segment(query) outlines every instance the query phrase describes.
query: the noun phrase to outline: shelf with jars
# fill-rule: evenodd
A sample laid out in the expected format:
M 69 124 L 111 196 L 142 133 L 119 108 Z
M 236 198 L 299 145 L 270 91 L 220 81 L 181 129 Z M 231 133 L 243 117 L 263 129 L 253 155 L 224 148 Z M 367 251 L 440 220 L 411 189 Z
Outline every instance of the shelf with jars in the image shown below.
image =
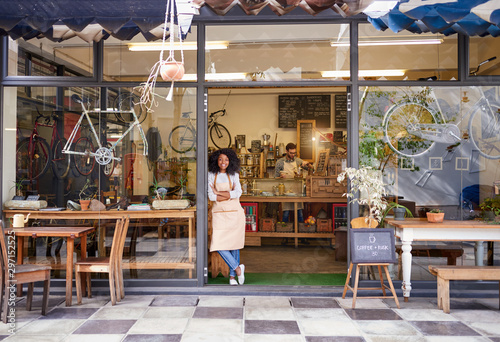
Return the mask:
M 262 178 L 264 173 L 264 168 L 263 153 L 237 153 L 238 157 L 240 160 L 241 169 L 240 167 L 240 179 L 247 179 Z

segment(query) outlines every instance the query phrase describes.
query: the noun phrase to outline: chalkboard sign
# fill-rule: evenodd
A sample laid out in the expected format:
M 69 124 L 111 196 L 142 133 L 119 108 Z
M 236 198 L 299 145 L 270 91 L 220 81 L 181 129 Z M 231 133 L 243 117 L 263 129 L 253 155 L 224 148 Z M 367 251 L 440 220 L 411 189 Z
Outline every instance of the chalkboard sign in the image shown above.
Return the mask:
M 297 128 L 297 120 L 315 120 L 318 128 L 330 128 L 331 122 L 331 95 L 279 95 L 279 128 Z
M 364 263 L 397 263 L 397 259 L 395 253 L 395 245 L 394 230 L 390 228 L 362 228 L 358 229 L 351 229 L 350 232 L 351 260 L 353 264 Z
M 313 138 L 315 135 L 315 120 L 297 120 L 297 152 L 299 157 L 303 160 L 309 162 L 314 163 L 315 149 L 315 145 L 313 142 Z
M 335 95 L 335 103 L 334 107 L 335 111 L 335 128 L 337 129 L 341 128 L 346 129 L 347 127 L 347 95 L 345 94 L 337 94 L 339 95 Z

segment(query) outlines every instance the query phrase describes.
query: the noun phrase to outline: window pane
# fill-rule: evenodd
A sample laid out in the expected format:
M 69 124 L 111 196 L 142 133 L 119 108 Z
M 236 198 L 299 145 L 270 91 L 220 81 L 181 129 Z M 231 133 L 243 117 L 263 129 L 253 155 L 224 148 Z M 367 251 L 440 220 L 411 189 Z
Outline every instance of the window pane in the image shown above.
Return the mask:
M 129 41 L 121 41 L 111 37 L 104 42 L 104 79 L 108 81 L 127 81 L 142 82 L 147 81 L 153 66 L 159 61 L 162 45 L 161 40 L 153 42 L 147 42 L 145 38 L 141 35 L 137 35 Z M 183 48 L 185 75 L 181 81 L 196 81 L 196 56 L 197 52 L 196 47 L 197 31 L 195 26 L 191 26 L 191 30 L 183 44 Z M 175 38 L 176 48 L 173 56 L 177 62 L 182 61 L 182 54 L 179 49 L 178 40 Z M 163 60 L 166 60 L 169 55 L 169 39 L 164 44 Z M 164 82 L 158 73 L 157 82 Z
M 79 38 L 77 37 L 61 42 L 53 42 L 45 38 L 27 41 L 20 39 L 14 41 L 9 38 L 9 76 L 80 76 L 89 77 L 93 75 L 93 45 L 85 42 Z
M 377 30 L 371 25 L 359 25 L 359 79 L 373 80 L 377 79 L 400 80 L 414 80 L 432 78 L 440 80 L 449 80 L 457 78 L 457 34 L 447 37 L 441 34 L 415 34 L 400 32 L 396 34 L 389 30 L 382 32 Z
M 329 43 L 349 38 L 348 25 L 308 25 L 294 24 L 292 25 L 248 25 L 214 26 L 207 27 L 206 80 L 211 81 L 227 80 L 232 81 L 287 81 L 311 79 L 328 79 L 344 77 L 349 77 L 349 46 L 333 47 Z M 214 43 L 224 43 L 225 49 L 208 49 Z M 342 70 L 344 73 L 331 74 Z
M 409 208 L 415 216 L 425 217 L 427 211 L 436 208 L 444 210 L 446 220 L 470 220 L 482 216 L 480 205 L 486 198 L 495 196 L 500 145 L 499 131 L 500 87 L 368 87 L 360 89 L 360 164 L 382 170 L 389 201 L 397 200 Z M 424 271 L 411 274 L 414 280 L 431 280 L 427 267 L 428 263 L 443 262 L 443 258 L 429 255 L 425 258 L 413 258 L 413 264 Z M 464 254 L 456 263 L 474 266 L 474 244 L 462 243 Z M 444 245 L 449 243 L 438 241 L 430 244 Z
M 27 88 L 5 88 L 6 103 L 15 102 L 5 108 L 7 117 L 5 140 L 17 148 L 4 156 L 4 174 L 11 184 L 19 183 L 22 196 L 36 194 L 51 207 L 79 208 L 83 199 L 91 199 L 111 207 L 131 210 L 130 205 L 137 206 L 146 203 L 157 207 L 157 199 L 173 200 L 168 205 L 194 206 L 196 202 L 196 148 L 194 139 L 189 150 L 178 152 L 174 151 L 173 127 L 182 128 L 196 137 L 196 88 L 175 88 L 172 102 L 162 100 L 171 88 L 157 88 L 155 96 L 160 100 L 152 112 L 147 113 L 135 104 L 138 94 L 134 88 L 107 88 L 105 92 L 100 88 L 79 88 L 31 87 L 32 98 L 20 93 Z M 137 278 L 182 279 L 194 279 L 196 260 L 194 230 L 189 224 L 190 216 L 195 212 L 189 208 L 182 211 L 184 216 L 169 217 L 169 212 L 157 210 L 144 213 L 140 219 L 132 217 L 124 257 L 125 277 Z M 100 208 L 94 208 L 95 213 L 90 220 L 78 221 L 98 228 L 88 242 L 88 250 L 91 256 L 109 255 L 115 221 L 105 216 L 111 212 Z M 45 240 L 29 251 L 29 256 L 42 263 L 49 254 L 65 261 L 65 245 L 60 250 Z M 52 221 L 49 211 L 40 224 L 67 224 L 65 219 Z M 85 115 L 79 128 L 77 122 L 82 117 L 83 105 L 88 112 L 90 122 Z M 12 187 L 10 197 L 15 195 L 16 187 Z M 71 209 L 60 212 L 71 216 Z
M 469 54 L 470 62 L 470 71 L 475 73 L 479 76 L 493 75 L 500 76 L 500 37 L 486 36 L 488 37 L 470 37 L 470 56 Z M 481 65 L 477 71 L 479 64 L 494 57 L 497 57 L 494 59 Z

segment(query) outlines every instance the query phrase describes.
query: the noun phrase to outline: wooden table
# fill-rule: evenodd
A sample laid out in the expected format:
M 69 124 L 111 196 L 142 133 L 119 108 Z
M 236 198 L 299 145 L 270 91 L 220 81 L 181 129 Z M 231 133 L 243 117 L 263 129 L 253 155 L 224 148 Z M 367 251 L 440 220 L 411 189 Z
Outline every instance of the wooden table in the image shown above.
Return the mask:
M 71 306 L 72 300 L 72 287 L 74 242 L 75 238 L 81 238 L 81 258 L 85 260 L 87 253 L 86 247 L 87 245 L 87 235 L 96 229 L 93 227 L 28 227 L 24 228 L 11 228 L 15 233 L 17 240 L 18 264 L 23 264 L 24 241 L 24 237 L 30 237 L 34 238 L 41 237 L 52 237 L 67 238 L 66 281 L 66 306 Z M 17 290 L 22 292 L 22 285 L 20 285 Z
M 264 203 L 294 203 L 294 231 L 288 233 L 266 232 L 246 232 L 246 237 L 271 237 L 292 238 L 294 239 L 295 247 L 298 247 L 298 242 L 299 238 L 326 238 L 331 239 L 335 238 L 335 234 L 333 232 L 313 233 L 302 233 L 298 231 L 298 203 L 346 203 L 346 197 L 320 197 L 290 196 L 250 196 L 246 195 L 240 197 L 240 202 L 243 203 L 253 202 Z
M 74 220 L 84 219 L 91 220 L 109 219 L 116 220 L 124 216 L 128 216 L 132 219 L 145 219 L 182 218 L 188 220 L 188 263 L 176 261 L 170 262 L 167 260 L 154 260 L 150 257 L 143 257 L 149 259 L 141 260 L 124 260 L 123 267 L 126 269 L 189 269 L 189 277 L 192 278 L 195 267 L 194 231 L 196 212 L 196 207 L 189 208 L 180 210 L 137 210 L 133 211 L 123 210 L 91 211 L 73 211 L 69 210 L 59 211 L 41 211 L 19 210 L 4 210 L 3 212 L 6 218 L 10 218 L 17 214 L 30 214 L 30 219 L 41 219 L 48 220 L 53 219 Z M 102 228 L 100 236 L 102 238 L 103 229 Z M 162 232 L 159 232 L 159 236 L 162 236 Z M 104 242 L 100 242 L 101 248 Z
M 408 301 L 411 290 L 411 275 L 412 257 L 411 250 L 413 241 L 475 241 L 476 245 L 475 254 L 477 266 L 482 266 L 484 255 L 483 241 L 500 241 L 500 225 L 496 224 L 489 224 L 482 221 L 471 220 L 465 221 L 458 221 L 446 220 L 442 223 L 430 223 L 424 218 L 407 218 L 403 221 L 397 221 L 392 219 L 386 220 L 386 224 L 395 228 L 395 236 L 401 240 L 402 244 L 402 262 L 403 280 L 402 287 L 404 300 Z

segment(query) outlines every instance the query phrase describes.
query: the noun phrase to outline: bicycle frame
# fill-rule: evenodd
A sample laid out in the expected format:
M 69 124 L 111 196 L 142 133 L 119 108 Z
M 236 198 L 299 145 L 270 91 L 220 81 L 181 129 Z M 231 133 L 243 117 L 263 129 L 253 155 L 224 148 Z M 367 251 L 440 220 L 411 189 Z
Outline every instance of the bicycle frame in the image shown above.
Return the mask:
M 72 98 L 75 102 L 80 103 L 82 107 L 82 114 L 72 131 L 68 140 L 62 151 L 63 153 L 76 155 L 89 156 L 94 157 L 97 162 L 101 165 L 109 164 L 112 160 L 121 161 L 121 158 L 113 156 L 111 152 L 115 150 L 117 146 L 130 131 L 136 126 L 138 130 L 144 145 L 143 155 L 148 155 L 148 144 L 143 130 L 134 111 L 120 111 L 124 113 L 132 114 L 134 118 L 134 122 L 129 127 L 115 143 L 110 148 L 106 147 L 103 147 L 98 136 L 94 126 L 90 118 L 89 113 L 93 113 L 97 114 L 102 113 L 106 114 L 111 113 L 116 113 L 116 111 L 88 111 L 79 96 L 73 95 Z M 92 133 L 98 145 L 96 152 L 91 151 L 79 152 L 70 150 L 72 144 L 76 137 L 76 135 L 81 126 L 82 122 L 84 118 L 86 118 Z

